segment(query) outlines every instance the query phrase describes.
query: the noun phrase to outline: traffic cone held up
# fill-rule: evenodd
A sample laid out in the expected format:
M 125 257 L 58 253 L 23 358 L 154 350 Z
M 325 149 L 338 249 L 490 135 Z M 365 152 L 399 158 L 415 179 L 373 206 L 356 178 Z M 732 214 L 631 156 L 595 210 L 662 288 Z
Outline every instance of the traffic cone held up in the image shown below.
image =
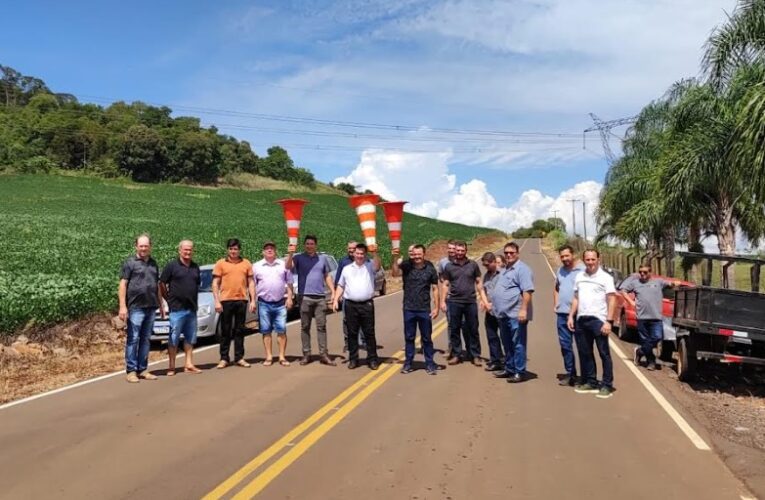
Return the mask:
M 287 232 L 290 245 L 297 245 L 298 241 L 299 231 L 304 205 L 310 202 L 300 199 L 282 199 L 275 202 L 282 206 L 287 228 Z
M 359 222 L 367 247 L 372 251 L 376 251 L 376 205 L 379 200 L 379 196 L 375 194 L 365 194 L 363 195 L 356 195 L 349 198 L 350 205 L 356 212 Z
M 402 230 L 403 211 L 404 205 L 409 202 L 403 201 L 397 201 L 395 202 L 383 202 L 379 203 L 383 208 L 391 242 L 393 249 L 400 249 L 401 236 Z

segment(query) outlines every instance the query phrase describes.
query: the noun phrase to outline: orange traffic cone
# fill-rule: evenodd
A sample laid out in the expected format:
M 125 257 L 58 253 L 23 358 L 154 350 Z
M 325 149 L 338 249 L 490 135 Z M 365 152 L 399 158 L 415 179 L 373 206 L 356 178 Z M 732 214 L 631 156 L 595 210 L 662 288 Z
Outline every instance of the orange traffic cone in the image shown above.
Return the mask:
M 400 249 L 401 235 L 402 231 L 403 209 L 404 205 L 409 202 L 403 201 L 398 201 L 394 202 L 383 202 L 379 203 L 383 208 L 389 232 L 389 235 L 393 249 Z
M 297 245 L 300 225 L 302 218 L 303 206 L 310 202 L 300 199 L 282 199 L 275 202 L 282 206 L 287 227 L 287 231 L 290 245 Z
M 376 251 L 376 204 L 379 200 L 379 195 L 374 194 L 353 195 L 349 199 L 350 206 L 355 209 L 366 244 L 370 251 Z

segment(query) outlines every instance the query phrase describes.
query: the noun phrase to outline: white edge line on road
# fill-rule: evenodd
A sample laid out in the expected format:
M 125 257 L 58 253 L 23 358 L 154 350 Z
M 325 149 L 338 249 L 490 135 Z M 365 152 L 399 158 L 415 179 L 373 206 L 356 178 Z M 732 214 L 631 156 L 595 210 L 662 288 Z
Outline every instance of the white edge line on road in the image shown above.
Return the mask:
M 611 348 L 625 364 L 661 407 L 689 439 L 697 449 L 705 451 L 711 451 L 710 447 L 680 414 L 655 387 L 624 354 L 613 339 L 609 338 L 609 343 Z M 544 260 L 554 277 L 555 273 L 542 248 L 540 239 L 540 252 Z
M 26 403 L 73 389 L 125 374 L 125 370 L 121 370 L 78 382 L 55 389 L 0 405 L 0 410 L 2 410 Z M 218 344 L 214 344 L 194 350 L 194 354 L 217 348 Z M 148 367 L 150 367 L 167 362 L 167 358 L 148 363 Z M 393 296 L 403 291 L 397 291 L 377 298 L 377 300 Z M 301 321 L 298 319 L 287 323 L 287 325 L 297 324 Z M 182 358 L 186 354 L 179 353 L 177 358 Z

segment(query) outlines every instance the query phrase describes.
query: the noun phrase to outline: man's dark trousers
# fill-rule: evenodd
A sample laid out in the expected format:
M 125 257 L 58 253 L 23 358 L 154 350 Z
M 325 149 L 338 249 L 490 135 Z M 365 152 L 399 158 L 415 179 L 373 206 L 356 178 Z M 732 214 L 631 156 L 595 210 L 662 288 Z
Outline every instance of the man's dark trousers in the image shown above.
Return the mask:
M 481 353 L 480 342 L 478 334 L 478 316 L 477 303 L 464 303 L 449 301 L 447 307 L 449 314 L 449 334 L 452 350 L 452 355 L 461 357 L 469 361 L 480 357 Z M 463 354 L 462 341 L 460 334 L 461 332 L 465 342 L 465 350 Z
M 344 309 L 349 332 L 358 332 L 360 328 L 366 341 L 367 353 L 367 361 L 377 360 L 377 347 L 375 333 L 375 312 L 373 300 L 357 302 L 345 299 L 344 304 Z M 359 343 L 357 335 L 348 335 L 349 360 L 358 360 Z
M 244 358 L 244 325 L 246 317 L 247 307 L 247 301 L 233 300 L 231 301 L 222 301 L 221 326 L 220 359 L 230 362 L 229 354 L 232 337 L 234 342 L 234 363 Z
M 603 322 L 596 317 L 590 316 L 578 317 L 576 324 L 576 339 L 577 347 L 579 351 L 583 382 L 595 387 L 599 386 L 597 379 L 596 365 L 594 357 L 593 341 L 597 348 L 601 359 L 603 371 L 603 376 L 602 385 L 613 389 L 613 367 L 609 344 L 608 336 L 601 333 Z

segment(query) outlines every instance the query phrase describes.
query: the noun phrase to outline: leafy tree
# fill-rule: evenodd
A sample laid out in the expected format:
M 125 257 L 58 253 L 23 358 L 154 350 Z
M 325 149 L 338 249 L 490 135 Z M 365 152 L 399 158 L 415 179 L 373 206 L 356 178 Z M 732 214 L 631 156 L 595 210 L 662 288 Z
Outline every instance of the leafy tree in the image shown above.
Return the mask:
M 159 133 L 144 125 L 134 125 L 121 137 L 116 154 L 116 160 L 121 170 L 135 180 L 142 182 L 155 182 L 164 178 L 167 161 L 167 150 Z

